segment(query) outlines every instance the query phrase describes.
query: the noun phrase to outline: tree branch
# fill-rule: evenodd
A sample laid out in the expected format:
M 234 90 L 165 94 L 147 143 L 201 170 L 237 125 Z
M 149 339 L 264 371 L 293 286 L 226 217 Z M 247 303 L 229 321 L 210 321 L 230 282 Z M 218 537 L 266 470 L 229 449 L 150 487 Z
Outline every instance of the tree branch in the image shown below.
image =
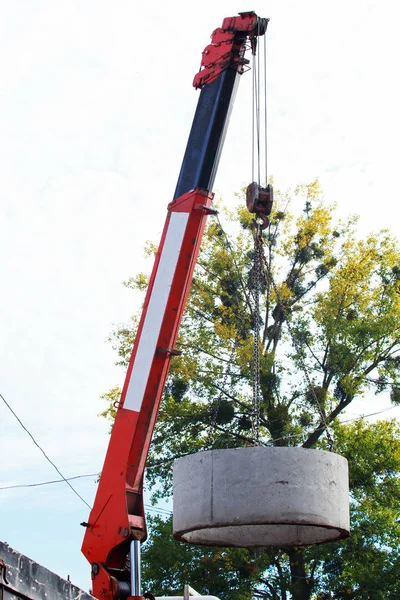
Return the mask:
M 326 416 L 324 422 L 321 421 L 316 429 L 311 433 L 307 439 L 303 444 L 302 447 L 307 448 L 313 447 L 318 440 L 326 429 L 326 425 L 328 425 L 349 405 L 354 398 L 354 395 L 348 395 L 345 400 L 340 402 L 336 407 L 330 414 Z
M 322 364 L 318 358 L 314 353 L 314 352 L 311 347 L 307 341 L 306 339 L 305 342 L 304 342 L 307 347 L 307 348 L 314 359 L 321 369 L 323 370 L 323 368 Z
M 274 600 L 279 600 L 279 597 L 277 592 L 274 586 L 265 578 L 259 578 L 259 580 L 263 585 L 267 586 L 270 591 L 272 595 L 273 596 L 268 596 Z M 265 593 L 259 591 L 255 591 L 257 592 L 254 592 L 254 596 L 263 597 L 265 597 Z
M 217 360 L 227 363 L 232 362 L 228 359 L 225 359 L 216 355 L 197 346 L 195 346 L 188 344 L 180 343 L 178 348 L 185 348 L 197 351 L 207 355 Z
M 279 559 L 278 559 L 274 561 L 274 565 L 276 566 L 278 572 L 281 590 L 281 600 L 287 600 L 286 587 L 286 583 L 281 564 L 280 565 Z
M 240 406 L 245 410 L 248 412 L 250 409 L 250 407 L 233 396 L 227 392 L 217 384 L 211 382 L 211 386 L 217 389 L 221 392 L 227 397 Z
M 226 434 L 246 442 L 247 443 L 253 445 L 262 445 L 264 446 L 266 445 L 261 443 L 257 444 L 257 442 L 253 438 L 249 438 L 240 434 L 233 432 L 222 427 L 216 424 L 215 423 L 214 428 Z
M 268 325 L 269 317 L 270 305 L 271 283 L 272 285 L 271 276 L 272 255 L 271 248 L 271 244 L 268 247 L 268 254 L 267 277 L 267 291 L 266 300 L 265 321 L 263 334 L 262 341 L 262 346 L 264 347 L 266 341 Z

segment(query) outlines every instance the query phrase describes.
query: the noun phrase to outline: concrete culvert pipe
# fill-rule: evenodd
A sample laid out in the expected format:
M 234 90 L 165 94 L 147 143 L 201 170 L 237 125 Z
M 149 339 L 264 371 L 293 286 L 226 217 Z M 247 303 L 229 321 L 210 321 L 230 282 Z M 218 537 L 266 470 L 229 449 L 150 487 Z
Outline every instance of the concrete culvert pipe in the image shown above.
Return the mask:
M 174 471 L 173 534 L 175 539 L 194 544 L 231 547 L 273 547 L 296 546 L 329 542 L 347 537 L 349 533 L 348 467 L 346 459 L 332 452 L 299 448 L 277 447 L 254 447 L 206 451 L 175 460 Z

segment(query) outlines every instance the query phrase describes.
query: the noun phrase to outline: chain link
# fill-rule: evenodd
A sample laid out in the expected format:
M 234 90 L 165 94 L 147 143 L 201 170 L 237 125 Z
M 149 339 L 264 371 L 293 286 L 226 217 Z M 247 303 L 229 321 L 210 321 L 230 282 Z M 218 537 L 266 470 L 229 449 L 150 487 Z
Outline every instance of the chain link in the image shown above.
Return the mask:
M 253 228 L 254 244 L 253 287 L 254 309 L 254 329 L 252 399 L 252 432 L 255 445 L 260 445 L 260 400 L 261 396 L 260 375 L 260 330 L 261 326 L 260 309 L 260 302 L 261 284 L 264 276 L 268 284 L 272 285 L 279 305 L 286 320 L 287 327 L 309 390 L 312 395 L 318 410 L 326 435 L 329 450 L 334 451 L 334 442 L 330 433 L 323 409 L 314 388 L 305 362 L 302 355 L 301 348 L 294 333 L 286 313 L 285 308 L 267 261 L 264 250 L 264 242 L 262 236 L 261 225 L 255 217 Z M 221 387 L 213 413 L 208 436 L 205 445 L 206 450 L 212 446 L 219 412 L 224 393 L 223 390 L 228 382 L 239 339 L 237 335 L 233 343 Z
M 261 324 L 260 313 L 260 293 L 262 273 L 262 263 L 263 257 L 261 228 L 256 216 L 254 223 L 254 260 L 253 283 L 254 311 L 254 332 L 253 355 L 253 369 L 252 424 L 252 429 L 253 435 L 256 445 L 260 445 L 260 396 L 261 392 L 260 385 L 260 328 Z
M 314 386 L 309 375 L 307 367 L 302 355 L 301 348 L 295 336 L 288 317 L 283 303 L 271 271 L 268 267 L 267 260 L 265 256 L 262 237 L 260 243 L 260 249 L 262 260 L 266 269 L 266 274 L 273 288 L 277 298 L 278 303 L 282 312 L 285 317 L 288 330 L 299 361 L 309 390 L 313 396 L 313 398 L 318 409 L 319 414 L 326 433 L 329 451 L 334 451 L 334 442 L 330 433 L 323 409 L 315 391 Z
M 224 391 L 228 378 L 230 374 L 233 361 L 236 351 L 238 343 L 238 336 L 236 336 L 232 346 L 230 354 L 227 365 L 225 370 L 220 393 L 219 393 L 214 411 L 213 410 L 212 418 L 208 435 L 206 441 L 205 446 L 205 450 L 209 450 L 212 445 L 219 411 L 224 393 Z
M 252 411 L 250 415 L 252 424 L 253 442 L 256 445 L 261 445 L 259 432 L 260 424 L 260 386 L 259 379 L 260 371 L 259 348 L 260 314 L 259 307 L 260 285 L 262 274 L 262 246 L 259 239 L 261 235 L 261 229 L 259 224 L 254 220 L 255 230 L 253 231 L 254 237 L 254 270 L 253 277 L 255 308 L 254 306 L 255 322 L 254 326 L 256 342 L 253 351 L 253 392 Z M 239 343 L 239 333 L 234 341 L 223 379 L 220 393 L 217 399 L 216 405 L 212 415 L 212 419 L 208 436 L 205 445 L 205 451 L 212 446 L 219 412 L 224 392 L 223 392 L 230 374 L 237 347 Z M 220 229 L 224 236 L 226 248 L 233 253 L 233 249 L 226 233 L 223 228 L 219 219 L 217 216 Z M 234 263 L 237 272 L 241 278 L 239 267 Z M 246 289 L 242 280 L 243 290 Z M 243 308 L 243 321 L 245 319 Z

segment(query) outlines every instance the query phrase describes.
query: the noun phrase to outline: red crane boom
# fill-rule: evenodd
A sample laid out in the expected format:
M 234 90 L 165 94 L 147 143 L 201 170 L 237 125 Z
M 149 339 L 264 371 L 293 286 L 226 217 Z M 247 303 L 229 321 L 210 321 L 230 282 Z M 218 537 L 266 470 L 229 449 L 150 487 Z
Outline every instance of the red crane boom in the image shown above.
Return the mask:
M 211 191 L 228 122 L 238 78 L 247 62 L 244 53 L 247 41 L 265 33 L 268 19 L 260 19 L 252 11 L 235 17 L 224 19 L 222 27 L 213 32 L 211 44 L 204 49 L 200 72 L 195 76 L 193 85 L 201 91 L 174 198 L 168 207 L 168 213 L 148 288 L 140 321 L 95 500 L 86 528 L 82 551 L 92 566 L 92 593 L 97 599 L 112 600 L 118 598 L 141 599 L 138 562 L 139 544 L 147 538 L 143 499 L 143 480 L 145 464 L 171 359 L 176 353 L 174 348 L 205 226 L 207 215 L 213 212 L 210 206 L 213 196 Z M 131 550 L 131 575 L 125 567 L 126 558 Z

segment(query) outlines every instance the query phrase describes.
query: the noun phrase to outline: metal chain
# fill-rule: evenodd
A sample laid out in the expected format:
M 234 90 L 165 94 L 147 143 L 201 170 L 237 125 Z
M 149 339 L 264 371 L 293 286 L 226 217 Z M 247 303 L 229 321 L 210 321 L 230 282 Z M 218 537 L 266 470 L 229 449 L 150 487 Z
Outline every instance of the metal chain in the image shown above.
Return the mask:
M 252 407 L 250 415 L 252 427 L 253 438 L 253 442 L 256 446 L 261 444 L 259 431 L 260 427 L 260 366 L 259 349 L 260 337 L 259 333 L 260 329 L 260 316 L 259 303 L 262 273 L 262 255 L 261 226 L 254 219 L 254 256 L 253 279 L 254 291 L 253 289 L 255 324 L 254 325 L 255 331 L 253 351 L 253 377 L 252 382 L 253 390 Z M 217 403 L 213 415 L 209 434 L 204 449 L 208 449 L 211 444 L 223 395 L 222 389 L 217 399 Z M 239 343 L 239 333 L 234 342 L 223 381 L 222 388 L 224 387 L 230 372 L 236 350 Z M 226 246 L 229 251 L 233 253 L 233 249 L 227 235 L 218 219 L 219 225 L 224 237 Z M 239 266 L 234 263 L 237 272 L 240 276 Z M 243 308 L 242 321 L 244 318 L 244 310 Z
M 263 71 L 264 75 L 264 142 L 265 164 L 265 183 L 268 184 L 268 125 L 267 102 L 267 71 L 266 73 L 267 66 L 267 62 L 266 43 L 267 37 L 265 33 L 263 41 L 264 57 L 264 67 Z
M 257 291 L 254 296 L 256 299 L 257 309 L 255 309 L 256 319 L 255 327 L 256 331 L 257 343 L 254 347 L 254 363 L 253 368 L 255 376 L 253 379 L 253 393 L 252 412 L 250 416 L 252 422 L 253 440 L 256 445 L 260 445 L 259 433 L 260 413 L 259 398 L 260 400 L 259 367 L 259 332 L 260 328 L 259 299 L 262 263 L 261 247 L 255 237 L 255 245 L 254 274 L 258 272 L 258 275 L 253 275 L 255 288 Z M 205 450 L 209 449 L 212 444 L 216 426 L 219 411 L 224 393 L 223 389 L 225 388 L 231 369 L 239 341 L 239 334 L 237 334 L 233 344 L 224 375 L 220 393 L 217 399 L 216 405 L 212 415 L 212 419 L 208 436 L 205 445 Z M 233 254 L 233 249 L 228 237 L 218 217 L 217 217 L 220 228 L 225 240 L 224 246 Z M 239 267 L 234 261 L 236 271 L 241 279 Z M 261 235 L 260 226 L 255 222 L 258 232 L 257 237 Z M 242 316 L 244 320 L 244 308 Z M 245 289 L 244 283 L 242 282 L 243 288 Z M 255 250 L 258 246 L 258 251 Z
M 205 450 L 208 450 L 212 444 L 216 426 L 219 411 L 224 393 L 223 391 L 225 388 L 228 378 L 230 374 L 233 361 L 236 351 L 238 343 L 238 336 L 236 336 L 232 346 L 230 354 L 222 382 L 221 390 L 218 396 L 215 408 L 213 412 L 212 418 L 209 431 L 205 445 Z
M 253 48 L 252 56 L 253 60 L 252 69 L 252 74 L 253 78 L 252 83 L 252 140 L 251 144 L 252 158 L 252 166 L 251 181 L 253 182 L 255 179 L 255 101 L 256 79 L 256 65 L 255 48 Z
M 253 435 L 256 445 L 260 445 L 260 355 L 259 351 L 260 347 L 260 328 L 261 324 L 260 315 L 260 292 L 261 284 L 263 252 L 262 251 L 262 237 L 260 225 L 256 217 L 254 221 L 254 266 L 253 277 L 254 315 L 254 332 L 253 355 L 253 381 L 252 412 L 252 427 Z
M 253 317 L 254 322 L 253 351 L 252 405 L 252 431 L 255 444 L 260 446 L 260 399 L 261 395 L 260 378 L 260 329 L 261 325 L 260 312 L 260 300 L 262 269 L 262 237 L 260 224 L 257 214 L 253 222 L 254 252 L 253 275 L 253 296 L 254 300 Z M 257 161 L 257 180 L 259 187 L 261 183 L 260 120 L 261 90 L 260 81 L 261 74 L 260 61 L 260 52 L 256 53 L 256 46 L 253 47 L 253 78 L 252 101 L 252 181 L 255 182 L 255 153 Z
M 334 442 L 331 436 L 322 406 L 321 405 L 317 396 L 308 371 L 307 366 L 303 358 L 300 346 L 295 336 L 283 303 L 282 301 L 271 271 L 268 267 L 267 259 L 266 259 L 263 246 L 263 241 L 261 237 L 260 248 L 262 259 L 266 269 L 267 276 L 272 285 L 277 298 L 277 301 L 281 309 L 283 314 L 286 318 L 286 322 L 289 333 L 299 361 L 308 387 L 312 394 L 325 430 L 328 444 L 329 451 L 334 451 Z

